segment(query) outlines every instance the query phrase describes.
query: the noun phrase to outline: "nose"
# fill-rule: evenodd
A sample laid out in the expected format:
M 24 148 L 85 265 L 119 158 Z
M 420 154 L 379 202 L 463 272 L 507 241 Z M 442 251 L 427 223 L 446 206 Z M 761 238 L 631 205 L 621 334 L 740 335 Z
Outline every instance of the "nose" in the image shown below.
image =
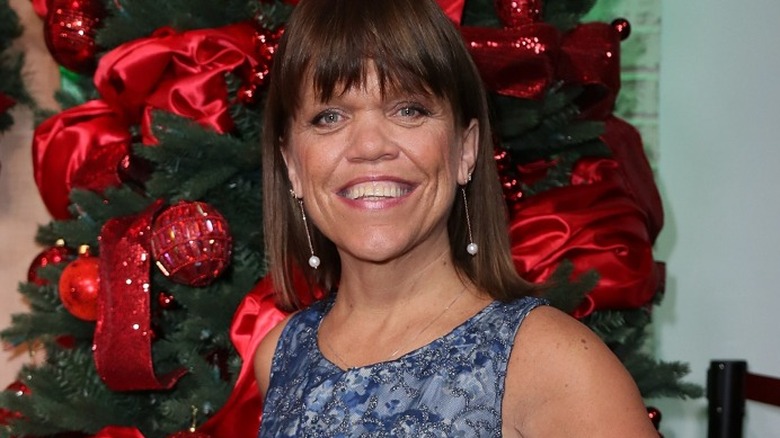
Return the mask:
M 385 119 L 382 115 L 374 114 L 355 118 L 352 124 L 349 141 L 348 158 L 353 161 L 374 161 L 392 159 L 398 155 L 398 145 L 392 134 L 392 127 L 390 122 Z

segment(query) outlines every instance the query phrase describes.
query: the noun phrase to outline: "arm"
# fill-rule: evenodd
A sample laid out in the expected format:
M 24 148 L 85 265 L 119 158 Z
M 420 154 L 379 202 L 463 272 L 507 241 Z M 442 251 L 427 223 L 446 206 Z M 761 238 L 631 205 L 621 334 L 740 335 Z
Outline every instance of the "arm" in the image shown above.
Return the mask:
M 271 366 L 273 357 L 279 338 L 291 315 L 290 315 L 273 328 L 262 340 L 258 346 L 254 354 L 254 371 L 261 397 L 263 399 L 270 383 Z
M 531 312 L 518 330 L 508 368 L 503 408 L 504 433 L 510 436 L 535 437 L 597 437 L 602 438 L 659 437 L 650 421 L 636 385 L 621 363 L 599 338 L 586 327 L 571 317 L 551 307 L 541 307 Z

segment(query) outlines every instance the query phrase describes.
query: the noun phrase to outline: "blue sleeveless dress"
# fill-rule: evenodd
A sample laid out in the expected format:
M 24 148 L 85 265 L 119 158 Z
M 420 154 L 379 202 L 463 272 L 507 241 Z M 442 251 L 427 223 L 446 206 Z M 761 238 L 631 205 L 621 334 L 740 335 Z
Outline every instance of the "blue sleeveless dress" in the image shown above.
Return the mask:
M 328 298 L 293 316 L 281 334 L 272 363 L 270 384 L 265 398 L 259 437 L 448 437 L 501 437 L 501 409 L 507 365 L 517 330 L 529 311 L 547 302 L 538 298 L 524 297 L 508 303 L 495 301 L 444 336 L 395 360 L 343 370 L 322 356 L 316 340 L 319 324 L 332 305 L 334 299 Z

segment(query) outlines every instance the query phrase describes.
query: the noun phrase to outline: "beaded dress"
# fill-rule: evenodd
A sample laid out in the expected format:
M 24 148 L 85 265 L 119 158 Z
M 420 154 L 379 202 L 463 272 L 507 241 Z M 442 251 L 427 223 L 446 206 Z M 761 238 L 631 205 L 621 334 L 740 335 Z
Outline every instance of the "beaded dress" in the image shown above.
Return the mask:
M 497 437 L 501 436 L 501 409 L 507 365 L 517 331 L 528 312 L 546 301 L 527 296 L 508 303 L 495 301 L 445 335 L 396 359 L 371 365 L 343 370 L 323 356 L 316 340 L 320 323 L 333 304 L 331 296 L 294 315 L 283 330 L 276 348 L 271 369 L 271 379 L 264 404 L 259 437 Z

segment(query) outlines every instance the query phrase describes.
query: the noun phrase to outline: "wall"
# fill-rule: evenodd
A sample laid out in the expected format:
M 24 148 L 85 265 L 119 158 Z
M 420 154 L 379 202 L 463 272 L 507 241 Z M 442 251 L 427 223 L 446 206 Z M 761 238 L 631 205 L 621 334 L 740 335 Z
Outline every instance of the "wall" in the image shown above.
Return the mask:
M 745 358 L 752 373 L 780 376 L 780 350 L 777 339 L 780 334 L 780 270 L 778 266 L 780 246 L 780 172 L 780 86 L 778 82 L 780 55 L 776 42 L 780 39 L 780 3 L 775 0 L 751 0 L 740 2 L 721 0 L 668 0 L 663 3 L 662 24 L 660 119 L 660 151 L 657 163 L 658 177 L 665 203 L 667 223 L 657 245 L 657 257 L 668 262 L 667 296 L 655 316 L 657 351 L 661 359 L 689 361 L 693 371 L 688 380 L 704 385 L 710 359 Z M 669 401 L 656 402 L 664 414 L 663 432 L 667 438 L 706 437 L 706 399 L 685 402 Z M 748 402 L 745 437 L 780 437 L 780 408 Z
M 42 249 L 36 245 L 34 238 L 38 225 L 49 222 L 49 216 L 39 196 L 33 180 L 30 144 L 32 136 L 32 114 L 28 110 L 17 108 L 12 112 L 16 122 L 12 129 L 0 137 L 0 236 L 2 247 L 0 254 L 0 327 L 6 327 L 10 324 L 11 314 L 25 312 L 29 310 L 16 290 L 17 284 L 26 278 L 28 269 L 33 259 Z M 58 83 L 58 72 L 44 44 L 41 20 L 34 14 L 30 0 L 10 0 L 11 7 L 16 10 L 25 29 L 24 35 L 15 42 L 15 47 L 25 53 L 26 63 L 23 72 L 30 91 L 41 105 L 47 108 L 55 107 L 53 93 Z M 10 350 L 4 347 L 0 354 L 0 390 L 13 381 L 20 365 L 32 359 L 28 350 Z

